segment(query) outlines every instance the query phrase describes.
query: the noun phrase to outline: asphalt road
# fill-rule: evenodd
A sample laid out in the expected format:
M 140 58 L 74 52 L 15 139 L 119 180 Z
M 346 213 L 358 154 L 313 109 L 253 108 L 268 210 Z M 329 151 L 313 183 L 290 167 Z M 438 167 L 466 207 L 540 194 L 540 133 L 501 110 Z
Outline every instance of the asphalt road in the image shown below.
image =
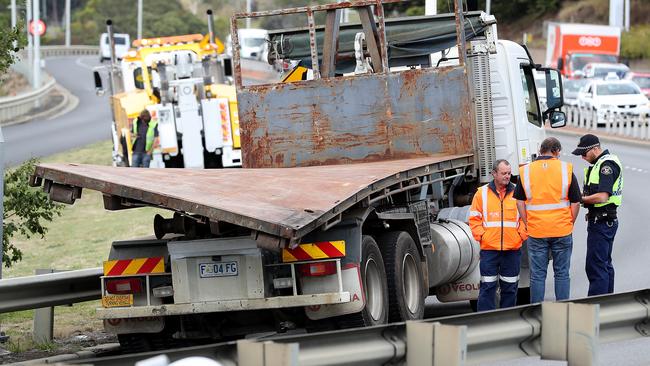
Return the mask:
M 111 138 L 110 125 L 111 115 L 107 96 L 99 97 L 95 96 L 92 67 L 99 64 L 97 57 L 89 56 L 77 58 L 68 57 L 62 58 L 50 58 L 46 60 L 47 71 L 65 88 L 79 99 L 79 103 L 75 109 L 63 115 L 53 118 L 47 116 L 28 122 L 2 128 L 5 140 L 5 166 L 11 166 L 16 165 L 32 157 L 40 157 L 49 155 Z
M 619 226 L 614 245 L 612 257 L 616 273 L 615 292 L 622 292 L 650 287 L 650 268 L 647 261 L 650 256 L 650 226 L 648 222 L 649 213 L 647 209 L 650 205 L 650 196 L 645 194 L 644 187 L 650 179 L 650 160 L 648 160 L 648 148 L 617 143 L 602 141 L 602 147 L 609 149 L 611 153 L 618 155 L 624 166 L 624 194 L 623 203 L 619 211 Z M 588 288 L 588 283 L 585 272 L 586 238 L 586 223 L 583 217 L 587 210 L 581 209 L 579 218 L 576 222 L 573 236 L 574 244 L 571 262 L 571 298 L 586 297 Z M 561 159 L 573 163 L 574 171 L 582 187 L 584 168 L 589 165 L 579 157 L 571 155 L 571 151 L 577 146 L 579 136 L 556 135 L 562 143 L 563 149 Z M 546 299 L 550 300 L 554 299 L 552 275 L 548 277 L 547 282 Z M 549 275 L 553 272 L 549 267 Z

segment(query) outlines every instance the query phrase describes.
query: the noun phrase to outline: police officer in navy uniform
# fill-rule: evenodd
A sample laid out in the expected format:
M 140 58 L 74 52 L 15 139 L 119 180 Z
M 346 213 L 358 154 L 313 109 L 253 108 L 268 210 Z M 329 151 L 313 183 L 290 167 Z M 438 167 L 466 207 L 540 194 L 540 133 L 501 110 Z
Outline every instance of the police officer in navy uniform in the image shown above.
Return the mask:
M 592 134 L 587 134 L 581 137 L 578 145 L 572 154 L 579 155 L 592 165 L 585 169 L 583 196 L 584 207 L 588 209 L 587 217 L 587 238 L 586 273 L 589 280 L 588 296 L 614 293 L 614 278 L 615 274 L 612 262 L 612 251 L 614 238 L 618 227 L 617 209 L 622 203 L 623 177 L 622 165 L 618 157 L 601 148 L 598 137 Z

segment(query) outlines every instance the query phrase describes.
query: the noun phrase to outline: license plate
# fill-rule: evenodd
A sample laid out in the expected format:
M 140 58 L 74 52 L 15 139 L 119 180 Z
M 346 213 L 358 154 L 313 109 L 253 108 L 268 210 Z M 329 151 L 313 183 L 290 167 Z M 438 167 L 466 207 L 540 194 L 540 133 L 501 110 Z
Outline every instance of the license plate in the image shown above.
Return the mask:
M 199 264 L 199 272 L 201 278 L 222 277 L 229 276 L 238 276 L 238 261 L 228 261 L 226 262 L 219 262 L 203 263 Z
M 102 296 L 102 303 L 103 307 L 107 308 L 114 307 L 128 307 L 133 305 L 133 294 L 121 294 L 117 295 L 106 295 Z

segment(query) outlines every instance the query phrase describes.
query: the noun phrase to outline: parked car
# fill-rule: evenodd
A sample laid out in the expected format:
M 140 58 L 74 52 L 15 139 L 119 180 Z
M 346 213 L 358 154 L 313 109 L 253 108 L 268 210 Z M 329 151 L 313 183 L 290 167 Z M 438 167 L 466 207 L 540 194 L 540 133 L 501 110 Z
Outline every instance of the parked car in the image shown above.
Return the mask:
M 598 78 L 603 79 L 609 74 L 613 72 L 617 75 L 619 79 L 623 79 L 628 72 L 630 71 L 629 67 L 624 64 L 618 63 L 589 63 L 582 69 L 582 74 L 584 78 Z
M 584 109 L 596 111 L 598 127 L 604 126 L 606 122 L 606 116 L 607 112 L 612 112 L 627 113 L 636 115 L 644 113 L 648 113 L 650 102 L 635 83 L 629 80 L 593 80 L 579 92 L 578 99 L 578 106 Z
M 565 105 L 576 106 L 578 105 L 578 99 L 579 91 L 587 84 L 592 80 L 588 79 L 571 79 L 563 78 L 564 103 Z
M 641 90 L 646 96 L 650 98 L 650 72 L 631 72 L 626 75 L 626 79 L 630 80 L 634 82 L 639 86 Z
M 127 34 L 118 33 L 114 34 L 115 46 L 115 55 L 117 60 L 121 60 L 123 56 L 127 53 L 130 47 L 130 36 Z M 100 62 L 103 62 L 105 60 L 110 60 L 110 44 L 108 36 L 108 33 L 102 33 L 100 37 L 99 47 L 100 49 Z

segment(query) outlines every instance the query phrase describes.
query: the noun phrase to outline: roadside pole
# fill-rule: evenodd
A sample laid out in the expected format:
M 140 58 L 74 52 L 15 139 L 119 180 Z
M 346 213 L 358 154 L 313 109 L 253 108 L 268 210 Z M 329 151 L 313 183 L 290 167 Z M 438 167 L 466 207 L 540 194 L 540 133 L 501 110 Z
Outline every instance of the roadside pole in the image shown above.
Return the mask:
M 71 19 L 70 0 L 65 0 L 65 47 L 69 47 L 71 43 L 71 31 L 70 27 Z
M 33 80 L 32 85 L 33 89 L 37 89 L 41 86 L 40 53 L 40 36 L 37 30 L 33 35 L 34 54 L 33 61 Z M 35 0 L 33 3 L 33 16 L 32 18 L 33 24 L 38 24 L 40 20 L 40 7 L 39 0 Z
M 0 174 L 2 178 L 0 181 L 0 238 L 4 238 L 4 160 L 5 162 L 4 153 L 4 139 L 1 126 L 0 129 Z M 0 281 L 2 278 L 2 268 L 4 265 L 4 243 L 2 239 L 0 239 L 0 260 Z M 6 343 L 9 338 L 3 331 L 0 331 L 0 343 Z M 3 350 L 5 349 L 0 348 L 0 355 L 7 351 Z M 1 321 L 0 324 L 1 327 Z
M 27 68 L 28 72 L 27 73 L 28 79 L 31 85 L 33 85 L 33 75 L 32 71 L 33 69 L 32 65 L 33 57 L 33 42 L 31 34 L 29 31 L 29 25 L 32 18 L 32 8 L 31 6 L 32 0 L 26 0 L 26 9 L 25 30 L 28 42 L 27 55 Z
M 247 13 L 251 13 L 252 11 L 252 0 L 246 0 L 246 11 Z M 252 18 L 248 17 L 246 19 L 246 28 L 251 28 L 251 19 Z
M 137 39 L 142 39 L 143 11 L 143 0 L 138 0 L 137 7 Z
M 11 8 L 11 25 L 12 29 L 16 27 L 17 22 L 16 13 L 16 0 L 11 0 L 11 4 L 10 2 Z

